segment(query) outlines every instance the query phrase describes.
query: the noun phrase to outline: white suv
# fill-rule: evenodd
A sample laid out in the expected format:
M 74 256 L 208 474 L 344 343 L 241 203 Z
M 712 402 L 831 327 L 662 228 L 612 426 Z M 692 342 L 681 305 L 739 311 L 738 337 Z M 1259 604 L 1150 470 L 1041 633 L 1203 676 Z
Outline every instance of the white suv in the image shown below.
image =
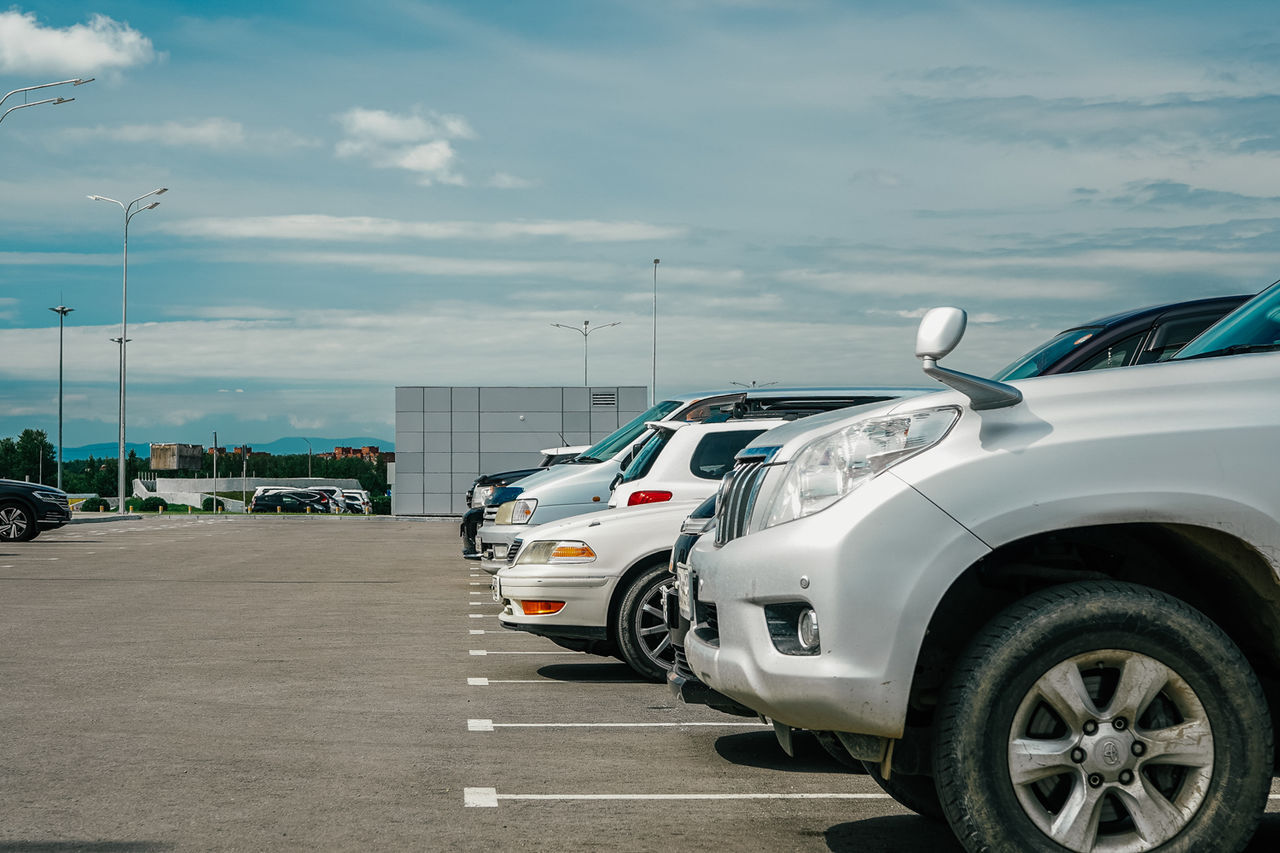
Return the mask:
M 670 551 L 686 515 L 717 488 L 719 479 L 731 466 L 735 453 L 756 437 L 785 420 L 730 420 L 722 423 L 664 425 L 623 475 L 627 494 L 645 496 L 639 503 L 536 527 L 513 547 L 513 564 L 500 570 L 493 581 L 494 597 L 505 605 L 499 619 L 504 627 L 545 636 L 568 648 L 620 657 L 641 675 L 660 681 L 671 667 L 672 653 L 662 607 L 671 582 Z
M 1280 707 L 1280 485 L 1280 287 L 1274 287 L 1234 311 L 1165 363 L 1000 383 L 950 371 L 936 364 L 959 342 L 963 312 L 939 308 L 923 320 L 916 348 L 928 374 L 958 388 L 878 408 L 838 422 L 782 426 L 743 451 L 719 493 L 714 531 L 697 541 L 678 585 L 681 610 L 693 618 L 684 649 L 693 672 L 710 687 L 787 727 L 831 731 L 891 795 L 915 811 L 943 815 L 968 851 L 1241 850 L 1267 802 L 1274 756 L 1275 722 L 1267 706 Z

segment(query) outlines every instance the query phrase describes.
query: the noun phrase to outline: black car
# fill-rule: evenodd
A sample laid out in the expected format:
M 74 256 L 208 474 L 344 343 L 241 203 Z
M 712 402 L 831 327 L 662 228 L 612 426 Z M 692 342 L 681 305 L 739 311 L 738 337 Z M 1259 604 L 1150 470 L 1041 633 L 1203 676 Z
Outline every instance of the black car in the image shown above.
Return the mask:
M 0 479 L 0 542 L 16 542 L 33 540 L 41 531 L 59 528 L 72 520 L 67 494 L 63 491 L 53 487 L 15 480 Z
M 322 493 L 300 490 L 276 490 L 254 496 L 250 504 L 249 513 L 281 512 L 286 513 L 330 513 L 330 498 Z

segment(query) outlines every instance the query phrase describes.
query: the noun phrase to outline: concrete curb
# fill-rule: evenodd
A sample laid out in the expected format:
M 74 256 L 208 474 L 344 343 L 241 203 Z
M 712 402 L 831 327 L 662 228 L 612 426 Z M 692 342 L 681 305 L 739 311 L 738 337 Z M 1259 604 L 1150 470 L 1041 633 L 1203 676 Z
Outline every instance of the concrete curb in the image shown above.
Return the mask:
M 141 520 L 142 516 L 134 514 L 130 514 L 120 515 L 114 512 L 110 513 L 85 513 L 81 515 L 74 514 L 69 524 L 98 523 L 104 523 L 109 522 Z

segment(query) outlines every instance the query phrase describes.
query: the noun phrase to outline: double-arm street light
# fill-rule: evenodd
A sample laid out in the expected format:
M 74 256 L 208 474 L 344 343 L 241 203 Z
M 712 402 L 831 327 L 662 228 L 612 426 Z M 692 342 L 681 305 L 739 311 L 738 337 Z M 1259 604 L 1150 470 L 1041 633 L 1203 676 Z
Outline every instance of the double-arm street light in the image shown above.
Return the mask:
M 58 436 L 57 477 L 57 488 L 61 490 L 63 486 L 62 478 L 63 466 L 63 332 L 65 316 L 75 309 L 61 305 L 48 309 L 59 315 L 59 353 Z
M 650 405 L 656 404 L 656 377 L 657 355 L 657 320 L 658 316 L 657 309 L 657 272 L 660 259 L 656 258 L 653 261 L 653 316 L 652 327 L 653 335 L 652 358 L 652 368 Z
M 557 323 L 550 324 L 554 327 L 557 327 L 577 332 L 583 336 L 584 342 L 584 379 L 583 383 L 584 387 L 589 387 L 588 376 L 588 338 L 590 333 L 613 326 L 620 325 L 620 322 L 614 322 L 592 328 L 589 327 L 589 320 L 584 320 L 581 328 Z
M 78 86 L 87 83 L 92 82 L 94 78 L 82 79 L 74 79 L 36 85 L 12 90 L 0 98 L 0 107 L 11 96 L 36 90 L 69 84 L 74 86 Z M 0 114 L 0 123 L 10 113 L 20 109 L 47 104 L 56 105 L 73 102 L 75 98 L 54 97 L 37 101 L 23 103 L 12 107 Z
M 125 514 L 126 482 L 125 445 L 125 397 L 126 379 L 127 315 L 128 230 L 131 219 L 139 213 L 159 206 L 159 202 L 155 201 L 140 207 L 135 206 L 144 199 L 166 193 L 168 188 L 162 187 L 141 196 L 126 204 L 113 199 L 97 195 L 88 196 L 90 200 L 111 202 L 122 208 L 124 223 L 122 306 L 122 320 L 120 340 L 119 391 L 118 477 L 119 514 Z

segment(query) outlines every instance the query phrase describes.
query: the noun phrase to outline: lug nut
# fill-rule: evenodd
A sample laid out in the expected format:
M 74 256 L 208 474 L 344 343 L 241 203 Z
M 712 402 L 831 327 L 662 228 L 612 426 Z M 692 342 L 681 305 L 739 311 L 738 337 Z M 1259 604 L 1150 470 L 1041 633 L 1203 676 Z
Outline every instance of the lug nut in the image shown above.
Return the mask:
M 1128 785 L 1132 783 L 1134 779 L 1134 775 L 1132 771 L 1126 769 L 1119 774 L 1119 781 L 1124 785 Z
M 1070 752 L 1070 757 L 1073 762 L 1078 764 L 1082 763 L 1086 760 L 1087 756 L 1084 750 L 1080 747 L 1076 747 Z
M 1121 717 L 1117 717 L 1112 722 L 1113 728 L 1117 731 L 1122 731 L 1127 728 L 1127 722 L 1125 718 Z
M 1083 730 L 1086 735 L 1093 735 L 1097 733 L 1098 729 L 1097 721 L 1089 720 L 1083 724 Z
M 1100 774 L 1095 773 L 1088 775 L 1088 783 L 1091 787 L 1096 788 L 1100 787 L 1103 783 L 1103 778 Z
M 1141 742 L 1135 741 L 1131 746 L 1131 751 L 1134 756 L 1141 756 L 1145 753 L 1146 749 L 1145 745 Z

